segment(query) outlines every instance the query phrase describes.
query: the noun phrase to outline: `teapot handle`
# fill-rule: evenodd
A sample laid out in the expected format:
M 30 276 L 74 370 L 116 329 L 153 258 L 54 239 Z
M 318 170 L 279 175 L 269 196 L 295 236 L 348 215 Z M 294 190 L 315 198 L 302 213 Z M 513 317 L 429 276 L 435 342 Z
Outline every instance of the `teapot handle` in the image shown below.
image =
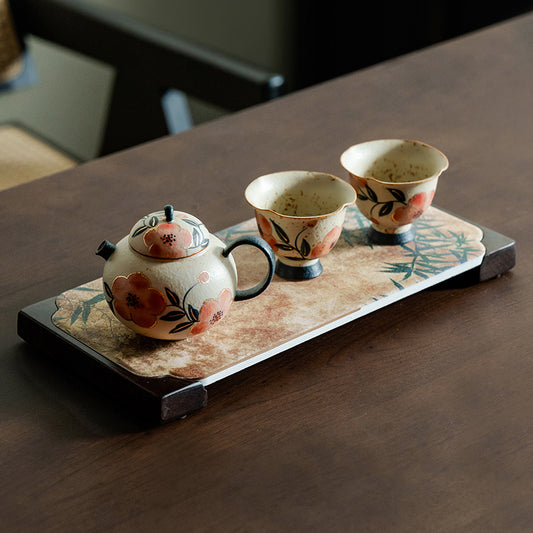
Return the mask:
M 259 237 L 252 235 L 238 238 L 230 243 L 221 254 L 226 258 L 238 245 L 251 245 L 261 250 L 267 259 L 268 263 L 268 272 L 266 276 L 259 284 L 254 287 L 242 290 L 236 290 L 235 301 L 240 301 L 250 299 L 262 293 L 268 286 L 273 278 L 275 267 L 275 257 L 273 251 L 266 241 Z

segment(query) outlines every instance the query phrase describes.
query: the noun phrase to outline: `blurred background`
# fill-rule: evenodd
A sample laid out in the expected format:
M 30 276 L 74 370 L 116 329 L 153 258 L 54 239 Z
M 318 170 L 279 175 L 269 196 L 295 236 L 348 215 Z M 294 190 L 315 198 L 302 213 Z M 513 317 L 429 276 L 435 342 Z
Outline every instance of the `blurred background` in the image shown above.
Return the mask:
M 532 1 L 510 0 L 506 2 L 439 1 L 379 2 L 296 0 L 85 0 L 87 2 L 128 16 L 170 33 L 281 74 L 286 78 L 286 91 L 291 92 L 376 63 L 471 31 L 533 9 Z M 81 160 L 96 158 L 102 139 L 106 112 L 110 101 L 115 73 L 112 67 L 30 35 L 26 43 L 37 67 L 37 77 L 34 83 L 18 91 L 0 92 L 0 123 L 16 119 L 61 146 Z M 194 125 L 222 116 L 226 111 L 191 98 L 189 104 Z

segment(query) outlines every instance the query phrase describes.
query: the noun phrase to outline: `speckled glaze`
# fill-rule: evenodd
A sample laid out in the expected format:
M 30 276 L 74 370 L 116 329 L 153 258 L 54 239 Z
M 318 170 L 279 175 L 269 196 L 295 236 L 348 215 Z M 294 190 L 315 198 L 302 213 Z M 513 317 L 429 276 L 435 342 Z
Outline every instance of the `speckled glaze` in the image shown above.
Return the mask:
M 341 163 L 348 172 L 351 184 L 357 191 L 357 206 L 364 216 L 371 221 L 369 236 L 372 241 L 381 244 L 398 244 L 410 241 L 414 238 L 412 223 L 420 217 L 430 206 L 434 197 L 439 177 L 448 167 L 448 160 L 442 152 L 420 141 L 396 139 L 383 139 L 356 144 L 347 149 L 341 156 Z
M 210 234 L 200 220 L 186 213 L 173 211 L 172 206 L 166 206 L 164 211 L 155 212 L 144 217 L 135 224 L 128 235 L 114 245 L 105 240 L 95 252 L 106 259 L 103 275 L 103 284 L 106 301 L 117 319 L 135 332 L 153 338 L 168 340 L 181 340 L 204 332 L 226 316 L 233 301 L 249 299 L 258 295 L 266 289 L 272 278 L 274 269 L 274 257 L 268 243 L 256 237 L 243 237 L 232 242 L 228 246 L 215 236 Z M 244 244 L 255 246 L 263 252 L 269 263 L 268 274 L 261 283 L 251 289 L 237 290 L 237 269 L 230 253 L 235 247 Z
M 355 201 L 355 191 L 349 184 L 335 176 L 321 172 L 301 171 L 285 171 L 262 176 L 250 183 L 245 192 L 245 198 L 254 209 L 258 228 L 261 235 L 271 246 L 277 256 L 276 273 L 282 277 L 294 280 L 312 279 L 322 273 L 320 258 L 325 256 L 335 245 L 341 233 L 345 216 L 346 207 Z

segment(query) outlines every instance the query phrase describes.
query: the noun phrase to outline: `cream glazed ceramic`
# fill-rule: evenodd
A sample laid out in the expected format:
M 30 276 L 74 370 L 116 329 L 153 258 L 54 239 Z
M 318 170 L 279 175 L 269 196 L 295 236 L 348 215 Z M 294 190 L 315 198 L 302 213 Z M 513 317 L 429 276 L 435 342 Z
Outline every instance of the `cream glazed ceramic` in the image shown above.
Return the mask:
M 435 193 L 439 177 L 448 167 L 448 161 L 445 155 L 435 148 L 419 141 L 395 139 L 382 139 L 357 144 L 347 149 L 341 156 L 341 163 L 349 174 L 351 183 L 357 191 L 357 206 L 364 216 L 372 222 L 369 232 L 369 239 L 378 244 L 400 244 L 414 239 L 413 222 L 421 216 L 431 204 Z
M 250 183 L 245 192 L 245 198 L 255 210 L 256 219 L 260 234 L 272 247 L 277 257 L 276 271 L 278 275 L 287 279 L 298 280 L 311 279 L 321 274 L 323 268 L 320 259 L 334 247 L 341 233 L 345 217 L 346 207 L 355 202 L 355 191 L 349 184 L 337 177 L 322 172 L 300 171 L 284 171 L 261 176 Z
M 120 240 L 117 245 L 104 241 L 99 247 L 96 253 L 106 259 L 103 275 L 103 282 L 106 299 L 113 313 L 119 321 L 137 333 L 153 338 L 169 340 L 182 340 L 191 335 L 202 333 L 218 322 L 228 313 L 231 303 L 235 300 L 244 300 L 255 297 L 265 290 L 273 277 L 275 260 L 271 249 L 265 241 L 253 236 L 242 237 L 227 245 L 215 236 L 210 234 L 203 223 L 194 216 L 181 212 L 177 212 L 169 205 L 162 211 L 149 214 L 134 225 L 129 235 Z M 234 247 L 245 244 L 251 245 L 260 249 L 268 260 L 268 273 L 262 282 L 251 289 L 237 290 L 237 272 L 234 260 L 230 254 Z

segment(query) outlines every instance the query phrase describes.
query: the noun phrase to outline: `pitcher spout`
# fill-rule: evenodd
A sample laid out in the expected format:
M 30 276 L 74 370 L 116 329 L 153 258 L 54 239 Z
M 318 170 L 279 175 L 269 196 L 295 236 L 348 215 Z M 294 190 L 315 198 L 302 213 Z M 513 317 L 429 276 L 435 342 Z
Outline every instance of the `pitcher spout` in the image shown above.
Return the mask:
M 102 257 L 106 260 L 111 256 L 116 249 L 116 245 L 107 240 L 104 240 L 98 247 L 96 251 L 96 255 L 98 255 Z

